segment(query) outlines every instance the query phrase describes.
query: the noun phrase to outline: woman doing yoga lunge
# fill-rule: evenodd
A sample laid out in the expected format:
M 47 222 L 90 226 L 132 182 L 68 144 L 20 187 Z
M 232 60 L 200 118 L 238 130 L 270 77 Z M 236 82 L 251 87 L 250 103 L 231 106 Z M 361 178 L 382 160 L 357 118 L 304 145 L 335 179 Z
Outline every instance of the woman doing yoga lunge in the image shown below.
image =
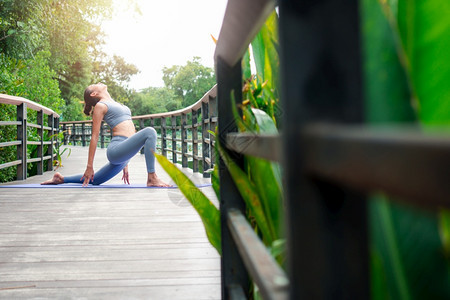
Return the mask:
M 153 152 L 155 150 L 157 137 L 155 129 L 148 127 L 143 129 L 136 133 L 134 125 L 131 119 L 131 112 L 129 108 L 113 100 L 108 92 L 105 84 L 100 83 L 88 86 L 84 94 L 85 104 L 84 113 L 89 116 L 92 112 L 92 134 L 89 149 L 87 165 L 84 174 L 69 176 L 64 176 L 59 173 L 55 173 L 52 179 L 46 181 L 40 184 L 82 183 L 86 187 L 90 182 L 94 185 L 99 185 L 107 181 L 123 170 L 123 175 L 122 180 L 129 185 L 128 161 L 144 146 L 146 164 L 148 175 L 147 186 L 169 187 L 170 185 L 160 180 L 155 173 L 155 158 Z M 101 168 L 94 176 L 93 164 L 102 120 L 104 120 L 110 127 L 113 133 L 111 141 L 107 148 L 107 156 L 109 163 Z

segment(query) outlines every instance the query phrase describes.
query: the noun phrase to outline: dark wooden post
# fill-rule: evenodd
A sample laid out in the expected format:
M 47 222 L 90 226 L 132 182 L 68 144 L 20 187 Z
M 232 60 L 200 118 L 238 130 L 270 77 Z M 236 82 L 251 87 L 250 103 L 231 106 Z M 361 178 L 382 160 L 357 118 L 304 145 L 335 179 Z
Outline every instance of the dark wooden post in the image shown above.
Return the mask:
M 27 107 L 25 103 L 21 103 L 23 104 L 17 106 L 17 121 L 22 122 L 17 127 L 17 139 L 22 143 L 17 146 L 17 160 L 21 160 L 21 164 L 17 166 L 17 180 L 25 180 L 27 177 Z
M 86 146 L 86 128 L 85 123 L 82 123 L 82 134 L 81 138 L 82 146 Z
M 342 186 L 309 176 L 305 167 L 306 163 L 305 153 L 308 145 L 302 137 L 302 130 L 314 122 L 349 123 L 361 123 L 363 118 L 361 84 L 358 0 L 342 1 L 333 0 L 315 1 L 284 0 L 279 2 L 280 26 L 280 50 L 283 145 L 283 160 L 287 223 L 288 259 L 291 292 L 290 299 L 369 299 L 367 224 L 366 202 L 363 196 Z M 331 147 L 329 156 L 334 154 Z
M 212 166 L 208 163 L 208 159 L 210 159 L 210 150 L 209 145 L 207 142 L 207 140 L 210 134 L 209 134 L 208 130 L 210 129 L 209 116 L 209 112 L 208 103 L 204 102 L 202 102 L 201 112 L 202 116 L 201 129 L 202 127 L 202 146 L 203 168 L 203 177 L 206 178 L 210 178 L 210 173 L 205 172 Z
M 172 137 L 172 161 L 175 165 L 177 162 L 177 155 L 176 150 L 177 152 L 177 146 L 176 135 L 177 131 L 176 116 L 172 116 L 171 119 Z
M 67 127 L 66 129 L 66 124 L 63 124 L 63 144 L 66 145 L 67 145 L 68 136 Z M 50 127 L 50 124 L 49 125 Z
M 193 165 L 193 172 L 198 172 L 198 163 L 199 165 L 198 158 L 198 130 L 197 126 L 198 118 L 198 111 L 193 109 L 192 114 L 192 118 L 191 122 L 192 126 L 192 145 Z
M 100 128 L 100 142 L 102 150 L 104 147 L 105 149 L 105 142 L 104 127 L 104 123 L 102 120 Z
M 162 155 L 166 157 L 167 157 L 166 144 L 166 118 L 162 117 L 164 118 L 161 118 L 161 145 Z
M 209 102 L 209 109 L 210 129 L 211 131 L 215 132 L 217 124 L 217 97 L 211 97 L 210 95 Z M 210 135 L 210 150 L 211 168 L 213 168 L 214 167 L 216 158 L 215 159 L 214 140 L 214 136 Z
M 228 219 L 227 215 L 230 209 L 236 209 L 245 214 L 245 204 L 229 172 L 220 158 L 219 164 L 220 190 L 221 234 L 222 232 L 222 255 L 221 259 L 222 277 L 222 299 L 229 299 L 231 291 L 237 286 L 241 286 L 246 293 L 250 284 L 249 277 L 227 225 Z M 231 68 L 219 56 L 216 61 L 218 97 L 219 127 L 218 138 L 223 146 L 226 144 L 226 135 L 230 132 L 236 132 L 237 128 L 235 122 L 232 111 L 232 105 L 235 105 L 230 96 L 233 91 L 234 99 L 242 99 L 242 88 L 241 61 Z M 243 162 L 242 157 L 234 153 L 230 154 L 238 165 L 242 166 Z
M 71 135 L 72 141 L 73 146 L 76 146 L 76 126 L 74 122 L 72 125 L 72 131 Z
M 181 118 L 181 127 L 182 153 L 182 166 L 183 168 L 187 168 L 188 166 L 188 159 L 187 154 L 188 150 L 187 137 L 187 130 L 186 125 L 187 115 L 184 113 L 182 113 Z
M 49 138 L 50 143 L 47 149 L 47 155 L 51 157 L 50 158 L 47 162 L 47 171 L 52 171 L 53 169 L 53 164 L 54 154 L 53 150 L 54 144 L 54 137 L 53 137 L 55 125 L 55 120 L 56 118 L 52 116 L 54 115 L 49 115 L 47 120 L 49 129 L 49 133 L 50 139 Z M 64 143 L 66 146 L 66 134 L 64 134 Z M 65 128 L 65 123 L 63 126 L 64 130 Z
M 37 129 L 37 130 L 40 141 L 40 145 L 37 146 L 37 157 L 41 159 L 37 163 L 37 175 L 42 175 L 43 173 L 43 165 L 44 157 L 43 153 L 44 145 L 44 134 L 43 136 L 44 130 L 44 126 L 43 117 L 44 113 L 43 110 L 41 110 L 37 112 L 37 125 L 41 126 Z

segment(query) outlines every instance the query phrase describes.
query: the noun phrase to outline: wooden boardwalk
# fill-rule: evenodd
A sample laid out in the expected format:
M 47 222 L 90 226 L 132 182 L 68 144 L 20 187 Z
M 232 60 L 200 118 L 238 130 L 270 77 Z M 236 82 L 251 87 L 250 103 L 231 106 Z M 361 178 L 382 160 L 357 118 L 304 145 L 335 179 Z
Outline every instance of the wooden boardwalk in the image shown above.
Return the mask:
M 178 189 L 110 188 L 0 188 L 0 299 L 220 299 L 220 257 L 207 240 L 200 218 Z M 64 167 L 59 171 L 64 174 L 83 173 L 87 157 L 87 148 L 73 147 L 71 157 L 63 159 Z M 131 183 L 146 183 L 146 178 L 144 155 L 136 155 L 130 163 Z M 105 149 L 97 149 L 95 170 L 106 161 Z M 53 172 L 48 172 L 44 175 L 33 177 L 22 183 L 37 183 L 52 176 Z M 198 184 L 210 181 L 190 173 L 191 178 Z M 203 191 L 209 197 L 215 199 L 212 187 L 204 187 Z M 157 166 L 157 174 L 168 182 L 170 178 Z M 121 174 L 112 179 L 109 183 L 121 183 Z

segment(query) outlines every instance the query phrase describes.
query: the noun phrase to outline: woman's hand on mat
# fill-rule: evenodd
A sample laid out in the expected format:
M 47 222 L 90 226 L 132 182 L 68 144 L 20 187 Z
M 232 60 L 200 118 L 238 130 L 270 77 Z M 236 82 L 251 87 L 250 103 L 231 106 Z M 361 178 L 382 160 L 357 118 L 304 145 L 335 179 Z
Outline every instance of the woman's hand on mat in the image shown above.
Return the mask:
M 130 184 L 129 179 L 128 166 L 126 166 L 123 170 L 123 175 L 122 179 L 124 182 L 124 183 L 129 185 Z
M 93 167 L 87 167 L 85 172 L 81 180 L 85 180 L 83 182 L 83 187 L 87 186 L 90 182 L 93 182 L 94 176 L 94 171 Z

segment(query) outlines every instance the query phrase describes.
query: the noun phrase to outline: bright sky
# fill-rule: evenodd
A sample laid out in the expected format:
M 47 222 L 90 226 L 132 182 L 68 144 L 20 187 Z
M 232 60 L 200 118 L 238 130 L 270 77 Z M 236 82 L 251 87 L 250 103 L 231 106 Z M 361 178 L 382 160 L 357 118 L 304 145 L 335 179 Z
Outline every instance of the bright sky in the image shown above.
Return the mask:
M 141 72 L 132 78 L 129 87 L 137 90 L 151 86 L 163 86 L 162 75 L 163 66 L 183 65 L 195 56 L 201 57 L 201 64 L 214 68 L 214 56 L 215 45 L 210 35 L 218 38 L 226 6 L 226 0 L 136 0 L 143 15 L 136 14 L 132 9 L 128 9 L 129 2 L 125 0 L 114 0 L 117 11 L 112 20 L 103 23 L 103 30 L 107 34 L 105 52 L 122 56 L 129 63 L 135 64 Z

